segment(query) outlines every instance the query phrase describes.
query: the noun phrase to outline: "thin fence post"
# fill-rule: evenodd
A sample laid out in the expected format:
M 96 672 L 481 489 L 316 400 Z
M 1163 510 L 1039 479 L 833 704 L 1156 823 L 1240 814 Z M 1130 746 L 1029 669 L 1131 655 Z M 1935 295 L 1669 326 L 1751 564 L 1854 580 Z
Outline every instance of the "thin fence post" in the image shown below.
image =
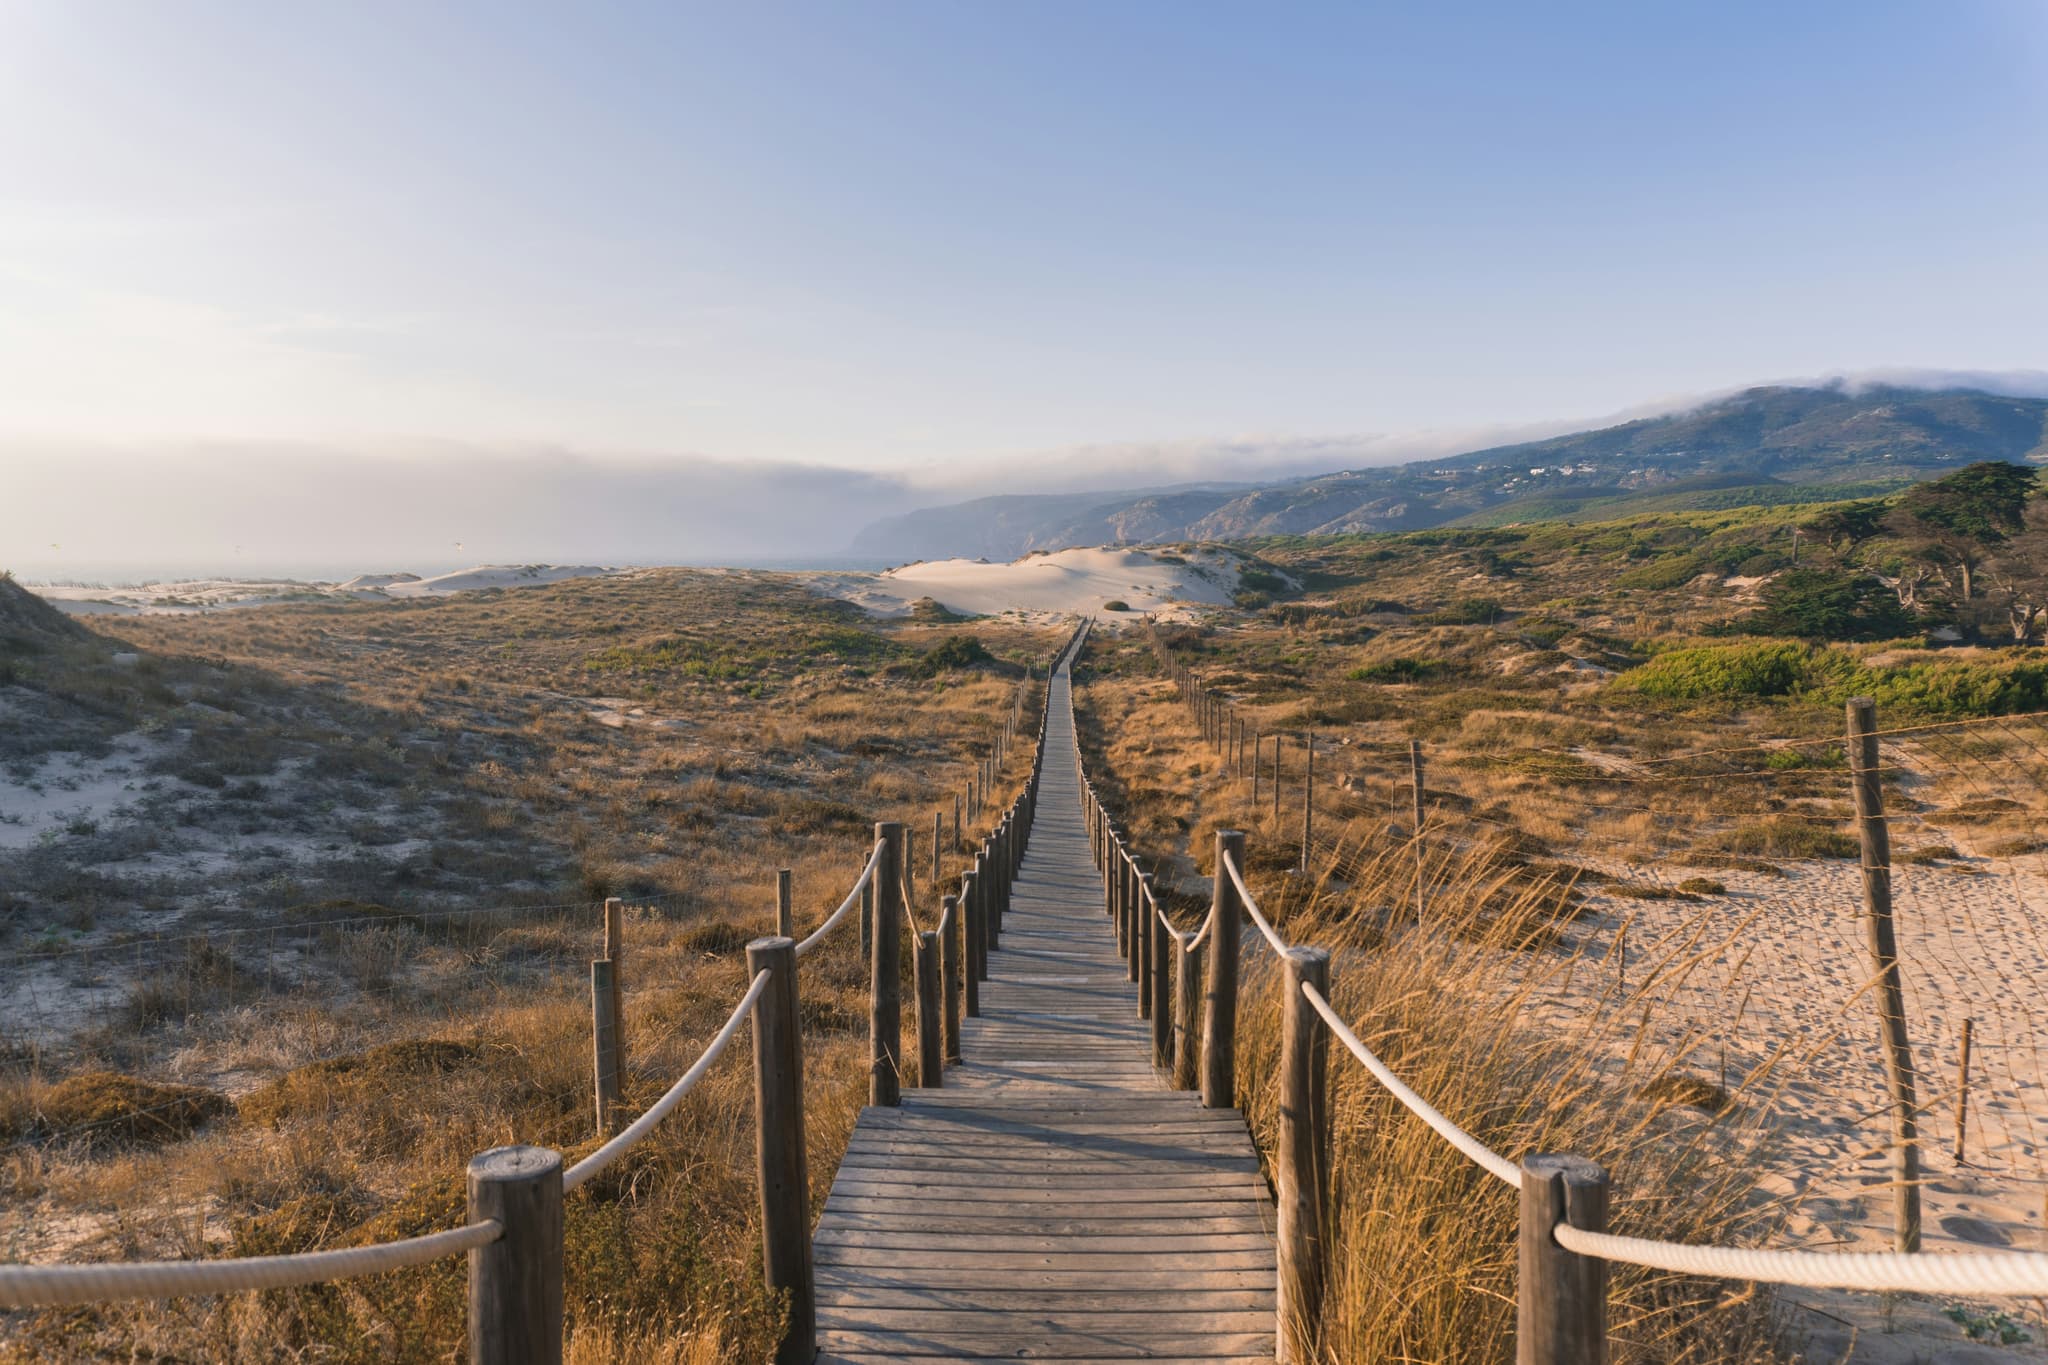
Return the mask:
M 624 902 L 621 897 L 607 898 L 604 909 L 604 959 L 609 963 L 612 1029 L 612 1066 L 621 1083 L 626 1074 L 625 1013 L 623 1002 L 623 927 Z
M 1326 949 L 1294 946 L 1283 957 L 1284 986 L 1280 1069 L 1281 1091 L 1277 1161 L 1279 1312 L 1276 1354 L 1281 1365 L 1303 1365 L 1318 1358 L 1329 1246 L 1324 1217 L 1329 1198 L 1332 1121 L 1328 1098 L 1329 1031 L 1304 994 L 1304 987 L 1313 987 L 1327 1000 L 1330 992 L 1330 955 Z
M 808 1365 L 816 1356 L 816 1311 L 810 1240 L 808 1178 L 795 943 L 787 935 L 753 940 L 746 949 L 749 975 L 770 974 L 753 1014 L 757 1167 L 762 1228 L 764 1281 L 770 1293 L 787 1294 L 788 1316 L 775 1358 L 779 1365 Z
M 937 1088 L 943 1085 L 943 1042 L 939 935 L 933 929 L 919 932 L 914 947 L 914 976 L 916 985 L 919 1068 L 918 1085 L 922 1088 Z
M 1237 984 L 1241 913 L 1237 893 L 1225 865 L 1226 857 L 1241 865 L 1246 838 L 1241 831 L 1218 831 L 1215 840 L 1215 859 L 1210 922 L 1210 960 L 1205 998 L 1202 1095 L 1205 1108 L 1229 1108 L 1234 1106 L 1235 1033 L 1237 1014 Z
M 1304 733 L 1304 776 L 1302 830 L 1301 872 L 1306 876 L 1311 865 L 1314 777 L 1314 737 L 1312 731 Z
M 931 878 L 935 896 L 938 892 L 942 873 L 941 860 L 943 833 L 943 813 L 935 809 L 933 820 L 931 863 Z
M 1955 1161 L 1958 1166 L 1965 1163 L 1970 1061 L 1974 1019 L 1965 1017 L 1961 1032 L 1957 1090 Z
M 1173 1086 L 1179 1090 L 1194 1090 L 1198 1087 L 1201 965 L 1202 949 L 1176 936 L 1174 957 L 1175 965 L 1174 997 Z
M 1141 910 L 1149 943 L 1149 971 L 1153 1059 L 1156 1068 L 1165 1069 L 1173 1064 L 1173 1023 L 1171 1013 L 1170 934 L 1156 901 L 1155 874 L 1147 873 L 1141 879 Z
M 599 1135 L 607 1135 L 612 1131 L 615 1113 L 620 1097 L 620 1075 L 617 1065 L 617 1022 L 615 1012 L 613 964 L 607 959 L 593 959 L 590 964 L 592 1021 L 595 1126 Z
M 792 873 L 790 869 L 778 869 L 776 876 L 776 936 L 794 938 L 793 902 L 792 897 Z
M 999 926 L 995 911 L 995 893 L 993 871 L 985 843 L 976 853 L 974 863 L 975 884 L 982 943 L 981 964 L 985 979 L 987 971 L 987 955 L 999 946 Z
M 958 791 L 953 794 L 952 838 L 951 842 L 953 850 L 957 853 L 961 848 L 961 831 L 962 797 Z
M 901 928 L 904 911 L 901 886 L 903 828 L 896 822 L 880 822 L 875 830 L 882 847 L 877 869 L 871 964 L 870 1105 L 894 1107 L 900 1103 L 901 1067 Z
M 505 1146 L 473 1156 L 466 1171 L 468 1221 L 496 1220 L 503 1229 L 499 1239 L 468 1252 L 468 1331 L 470 1365 L 559 1365 L 563 1358 L 563 1198 L 561 1157 L 553 1150 L 531 1146 Z
M 1251 798 L 1254 811 L 1259 808 L 1261 787 L 1262 736 L 1255 730 L 1253 737 L 1251 760 L 1252 793 Z
M 1893 918 L 1890 844 L 1883 804 L 1875 703 L 1867 698 L 1854 698 L 1847 702 L 1847 734 L 1859 834 L 1868 945 L 1877 970 L 1883 1046 L 1892 1111 L 1896 1250 L 1918 1252 L 1921 1240 L 1920 1174 L 1916 1117 L 1915 1078 L 1904 1005 Z
M 963 1060 L 961 1036 L 962 1014 L 963 966 L 965 943 L 964 908 L 956 895 L 942 898 L 941 923 L 945 930 L 941 947 L 941 965 L 944 1021 L 944 1049 L 946 1063 L 957 1065 Z
M 1272 759 L 1271 778 L 1273 813 L 1277 825 L 1282 813 L 1282 753 L 1284 733 L 1276 733 Z
M 1423 840 L 1425 821 L 1425 795 L 1424 760 L 1421 741 L 1412 739 L 1409 744 L 1412 784 L 1412 810 L 1416 884 L 1414 900 L 1418 922 L 1423 918 L 1426 907 L 1425 875 L 1426 859 Z
M 1608 1358 L 1606 1323 L 1606 1262 L 1570 1252 L 1558 1243 L 1553 1232 L 1561 1222 L 1588 1231 L 1606 1231 L 1608 1184 L 1606 1174 L 1597 1164 L 1571 1155 L 1529 1155 L 1522 1158 L 1518 1250 L 1517 1365 L 1605 1365 Z

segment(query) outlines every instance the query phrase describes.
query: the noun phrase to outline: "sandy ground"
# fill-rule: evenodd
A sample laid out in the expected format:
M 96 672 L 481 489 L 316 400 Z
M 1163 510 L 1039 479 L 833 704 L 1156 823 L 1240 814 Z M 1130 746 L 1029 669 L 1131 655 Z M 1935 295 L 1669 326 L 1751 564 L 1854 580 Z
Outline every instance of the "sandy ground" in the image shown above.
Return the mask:
M 1730 894 L 1696 902 L 1595 896 L 1598 912 L 1579 922 L 1580 965 L 1548 991 L 1537 1012 L 1562 1027 L 1608 1029 L 1618 1070 L 1648 1006 L 1650 1054 L 1742 1095 L 1745 1117 L 1765 1117 L 1784 1136 L 1762 1186 L 1788 1214 L 1778 1244 L 1830 1251 L 1892 1249 L 1894 1217 L 1887 1094 L 1864 930 L 1860 873 L 1852 862 L 1791 864 L 1784 875 L 1713 871 Z M 1895 917 L 1922 1113 L 1924 1250 L 1940 1254 L 2001 1250 L 2048 1251 L 2048 1074 L 2042 1053 L 2048 984 L 2048 879 L 2038 857 L 1897 869 Z M 1888 1307 L 1875 1295 L 1789 1290 L 1794 1320 L 1813 1333 L 1810 1361 L 2048 1361 L 2048 1331 L 2039 1305 L 1909 1297 Z M 1971 1344 L 1944 1312 L 1952 1307 L 1981 1318 L 2002 1309 L 2021 1321 L 2033 1344 L 2000 1348 Z M 1973 1019 L 1966 1151 L 1956 1156 L 1961 1029 Z M 1699 870 L 1673 866 L 1658 873 L 1613 868 L 1630 878 L 1677 881 Z
M 854 602 L 875 616 L 907 616 L 916 602 L 927 598 L 954 612 L 972 616 L 1017 613 L 1031 619 L 1102 613 L 1109 602 L 1122 601 L 1132 613 L 1171 614 L 1192 605 L 1227 605 L 1237 585 L 1237 559 L 1225 552 L 1205 551 L 1162 557 L 1162 552 L 1101 548 L 1076 548 L 1003 563 L 961 559 L 919 562 L 877 574 L 844 573 L 814 575 L 811 581 L 819 591 Z
M 408 573 L 365 574 L 343 582 L 275 580 L 200 579 L 127 585 L 27 584 L 29 589 L 71 615 L 177 614 L 291 603 L 331 601 L 370 601 L 438 596 L 458 592 L 543 585 L 575 578 L 604 575 L 614 570 L 596 566 L 519 565 L 515 566 L 481 566 L 428 578 Z

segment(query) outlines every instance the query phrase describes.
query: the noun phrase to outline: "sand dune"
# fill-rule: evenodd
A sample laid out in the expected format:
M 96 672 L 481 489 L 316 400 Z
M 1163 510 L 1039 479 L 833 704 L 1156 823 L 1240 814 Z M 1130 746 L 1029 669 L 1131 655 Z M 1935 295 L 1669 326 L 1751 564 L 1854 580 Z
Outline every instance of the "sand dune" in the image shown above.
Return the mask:
M 1105 548 L 1077 548 L 1006 562 L 958 559 L 920 562 L 876 574 L 820 574 L 814 581 L 821 591 L 854 602 L 877 616 L 905 616 L 919 600 L 929 599 L 961 614 L 992 615 L 1015 612 L 1029 616 L 1101 613 L 1110 602 L 1123 602 L 1132 613 L 1167 613 L 1193 605 L 1227 605 L 1238 582 L 1238 560 L 1226 551 L 1207 550 L 1163 557 L 1162 552 Z
M 127 585 L 28 585 L 32 591 L 72 616 L 180 614 L 301 602 L 366 601 L 439 596 L 466 591 L 535 586 L 613 572 L 605 567 L 532 564 L 479 566 L 427 578 L 404 572 L 360 575 L 342 582 L 265 579 L 200 579 Z

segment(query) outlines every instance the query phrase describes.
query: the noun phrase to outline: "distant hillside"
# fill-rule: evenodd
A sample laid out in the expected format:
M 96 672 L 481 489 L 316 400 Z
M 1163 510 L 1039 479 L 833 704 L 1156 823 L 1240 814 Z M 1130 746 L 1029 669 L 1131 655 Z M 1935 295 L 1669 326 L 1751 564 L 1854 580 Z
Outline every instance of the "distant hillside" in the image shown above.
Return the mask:
M 1189 488 L 1109 494 L 990 498 L 888 518 L 864 529 L 854 547 L 863 553 L 905 560 L 963 555 L 1010 559 L 1030 551 L 1085 545 L 1421 529 L 1457 521 L 1488 524 L 1625 515 L 1631 512 L 1781 503 L 1863 495 L 1979 460 L 2048 461 L 2048 400 L 2005 397 L 1969 390 L 1798 388 L 1756 388 L 1690 412 L 1395 467 L 1346 471 L 1252 488 Z

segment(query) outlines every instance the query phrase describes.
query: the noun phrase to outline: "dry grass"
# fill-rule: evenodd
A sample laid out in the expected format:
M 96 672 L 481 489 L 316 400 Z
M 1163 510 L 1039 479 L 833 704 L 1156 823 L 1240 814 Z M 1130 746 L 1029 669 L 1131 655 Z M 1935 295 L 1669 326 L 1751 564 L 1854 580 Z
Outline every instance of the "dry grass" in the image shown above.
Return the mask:
M 516 1140 L 559 1147 L 570 1160 L 591 1148 L 587 959 L 598 955 L 599 896 L 626 895 L 626 1110 L 644 1108 L 695 1058 L 744 986 L 744 942 L 772 928 L 774 869 L 792 866 L 800 930 L 834 907 L 864 860 L 875 820 L 902 819 L 915 834 L 916 895 L 928 896 L 932 811 L 946 814 L 1023 677 L 1013 659 L 1042 657 L 1059 635 L 980 621 L 874 627 L 772 575 L 666 572 L 418 605 L 300 607 L 118 623 L 163 698 L 136 697 L 102 717 L 111 735 L 163 718 L 165 775 L 186 778 L 162 823 L 203 832 L 220 820 L 250 823 L 246 841 L 337 839 L 356 853 L 349 869 L 283 856 L 187 879 L 124 877 L 110 829 L 34 851 L 36 879 L 78 891 L 13 913 L 16 946 L 46 953 L 52 914 L 69 914 L 85 947 L 17 962 L 31 988 L 24 1047 L 0 1073 L 0 1119 L 19 1133 L 0 1157 L 0 1234 L 23 1260 L 245 1255 L 362 1243 L 450 1226 L 461 1214 L 463 1165 L 476 1150 Z M 763 1358 L 781 1311 L 760 1294 L 750 1071 L 740 1045 L 633 1154 L 571 1198 L 567 1217 L 570 1359 L 698 1362 Z M 462 1273 L 460 1258 L 419 1270 L 312 1289 L 12 1316 L 0 1331 L 0 1359 L 441 1360 L 460 1353 Z M 804 964 L 805 1073 L 814 1202 L 821 1204 L 865 1091 L 866 977 L 850 929 Z M 96 696 L 105 644 L 36 661 L 38 686 Z M 95 1071 L 94 1091 L 126 1107 L 62 1124 L 56 1103 Z M 203 1086 L 212 1106 L 170 1141 L 137 1141 L 191 1102 L 175 1084 Z M 946 640 L 973 634 L 997 657 L 967 669 L 925 663 Z M 262 783 L 262 800 L 236 797 L 238 782 Z M 213 710 L 183 712 L 185 691 Z
M 1267 805 L 1251 809 L 1249 783 L 1220 774 L 1169 688 L 1148 677 L 1127 649 L 1103 645 L 1111 660 L 1078 695 L 1092 775 L 1121 812 L 1147 860 L 1199 872 L 1217 827 L 1249 828 L 1248 878 L 1288 939 L 1332 950 L 1335 1005 L 1391 1067 L 1480 1139 L 1501 1152 L 1570 1151 L 1600 1161 L 1615 1179 L 1614 1227 L 1625 1234 L 1754 1245 L 1775 1227 L 1778 1215 L 1753 1185 L 1754 1157 L 1771 1135 L 1753 1119 L 1761 1107 L 1680 1069 L 1675 1051 L 1648 1041 L 1654 1030 L 1613 1010 L 1599 1030 L 1568 1032 L 1536 1022 L 1534 1005 L 1557 978 L 1576 969 L 1584 942 L 1565 933 L 1581 906 L 1573 890 L 1581 870 L 1542 862 L 1544 842 L 1469 823 L 1470 839 L 1443 836 L 1425 872 L 1431 891 L 1423 924 L 1414 918 L 1414 848 L 1397 822 L 1329 813 L 1329 841 L 1316 849 L 1317 880 L 1295 874 L 1300 826 Z M 1494 1362 L 1513 1355 L 1516 1198 L 1409 1115 L 1338 1048 L 1333 1048 L 1335 1274 L 1322 1331 L 1329 1361 Z M 1610 1302 L 1616 1361 L 1769 1361 L 1782 1359 L 1767 1303 L 1715 1282 L 1618 1268 Z M 1240 1017 L 1239 1098 L 1264 1151 L 1276 1138 L 1280 1036 L 1278 971 L 1262 946 L 1247 958 Z M 1615 1033 L 1633 1028 L 1633 1043 L 1618 1061 Z

